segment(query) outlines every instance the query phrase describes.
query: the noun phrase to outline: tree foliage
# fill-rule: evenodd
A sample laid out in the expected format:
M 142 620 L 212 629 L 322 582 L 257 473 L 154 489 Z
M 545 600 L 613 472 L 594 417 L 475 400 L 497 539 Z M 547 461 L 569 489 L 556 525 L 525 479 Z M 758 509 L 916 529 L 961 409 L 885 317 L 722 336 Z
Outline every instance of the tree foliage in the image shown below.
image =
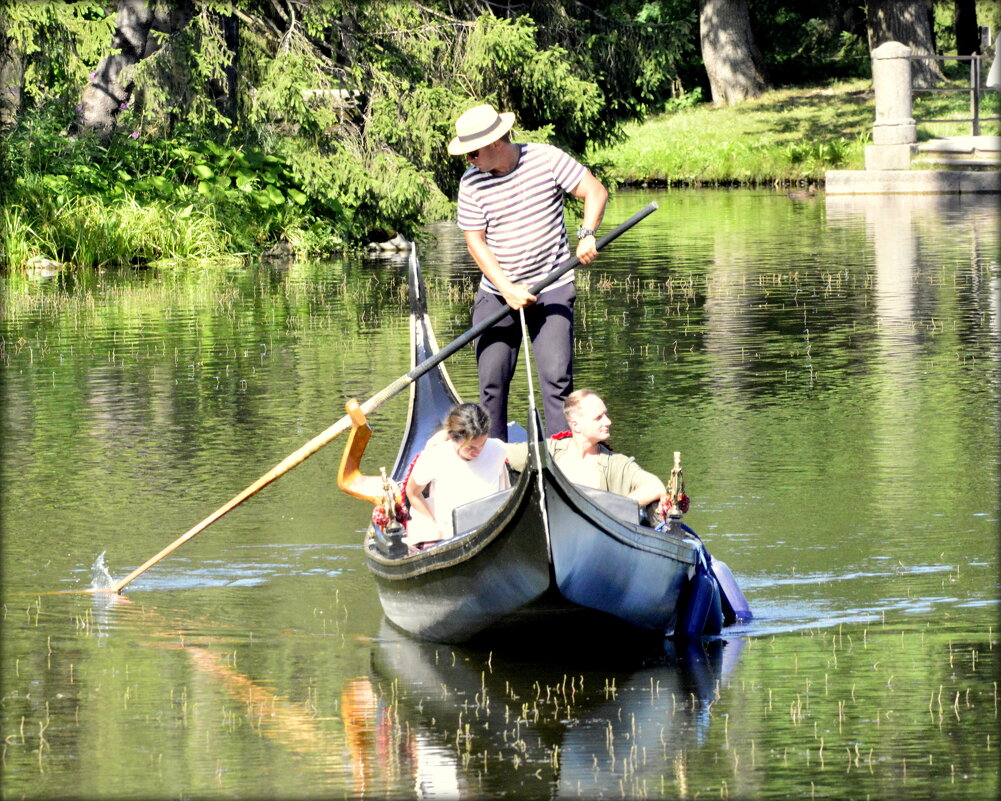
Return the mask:
M 869 77 L 870 68 L 863 0 L 816 0 L 810 3 L 790 3 L 785 0 L 747 0 L 755 39 L 761 48 L 767 74 L 777 86 L 800 85 L 834 79 Z
M 221 219 L 240 220 L 244 205 L 253 211 L 254 235 L 233 231 L 250 250 L 276 238 L 295 238 L 295 228 L 317 232 L 320 240 L 360 241 L 377 229 L 401 229 L 411 235 L 422 221 L 447 214 L 464 164 L 444 152 L 455 117 L 470 105 L 487 100 L 517 113 L 519 137 L 553 142 L 580 154 L 588 144 L 615 141 L 623 123 L 658 108 L 670 97 L 678 60 L 689 48 L 691 17 L 684 2 L 622 0 L 609 4 L 538 0 L 521 5 L 470 0 L 466 2 L 381 0 L 302 3 L 291 0 L 246 0 L 168 3 L 119 2 L 23 3 L 2 0 L 2 32 L 18 55 L 23 89 L 9 146 L 29 151 L 56 126 L 68 134 L 60 145 L 68 165 L 99 159 L 86 173 L 104 170 L 103 191 L 139 197 L 174 193 L 176 203 L 214 204 Z M 146 172 L 125 183 L 103 153 L 136 151 L 132 138 L 153 146 L 142 158 Z M 260 154 L 283 166 L 280 181 L 247 154 Z M 205 159 L 229 158 L 230 167 L 204 178 Z M 200 141 L 216 145 L 224 155 L 174 143 Z M 27 176 L 10 172 L 31 159 L 15 158 L 7 175 L 14 182 Z M 99 191 L 94 182 L 80 181 L 79 191 Z M 309 200 L 299 204 L 285 187 L 303 193 Z M 66 169 L 61 177 L 71 183 L 80 172 Z M 86 143 L 93 133 L 102 135 L 101 146 Z M 141 16 L 143 25 L 126 27 Z
M 707 80 L 700 58 L 698 0 L 388 0 L 140 0 L 49 2 L 0 0 L 0 130 L 0 203 L 20 205 L 29 223 L 40 191 L 55 190 L 49 201 L 84 193 L 109 204 L 128 199 L 194 210 L 218 222 L 237 249 L 255 252 L 282 238 L 300 250 L 317 251 L 364 240 L 378 230 L 415 234 L 423 221 L 448 215 L 464 163 L 444 151 L 458 113 L 484 100 L 516 113 L 518 139 L 553 142 L 576 154 L 619 140 L 624 123 L 688 105 Z M 868 69 L 863 0 L 821 0 L 808 4 L 768 0 L 744 0 L 768 76 L 779 84 L 863 73 Z M 122 59 L 126 41 L 133 57 Z

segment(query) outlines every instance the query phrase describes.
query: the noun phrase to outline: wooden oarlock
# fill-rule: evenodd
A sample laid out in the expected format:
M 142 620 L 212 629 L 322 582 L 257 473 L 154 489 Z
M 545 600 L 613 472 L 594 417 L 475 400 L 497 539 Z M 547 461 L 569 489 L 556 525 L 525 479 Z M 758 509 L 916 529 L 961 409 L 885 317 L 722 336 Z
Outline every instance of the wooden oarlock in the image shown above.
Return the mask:
M 347 401 L 345 408 L 351 420 L 352 424 L 340 463 L 337 480 L 338 488 L 351 496 L 377 504 L 381 502 L 383 491 L 383 482 L 380 477 L 361 474 L 360 462 L 373 432 L 367 422 L 367 418 L 357 400 L 353 398 Z

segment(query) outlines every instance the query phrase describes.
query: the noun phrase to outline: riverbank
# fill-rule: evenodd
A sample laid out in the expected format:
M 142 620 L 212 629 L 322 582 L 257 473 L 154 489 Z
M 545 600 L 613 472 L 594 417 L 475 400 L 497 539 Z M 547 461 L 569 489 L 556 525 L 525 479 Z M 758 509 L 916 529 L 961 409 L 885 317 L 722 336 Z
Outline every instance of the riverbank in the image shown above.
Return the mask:
M 821 181 L 828 168 L 861 169 L 874 117 L 874 99 L 868 79 L 822 86 L 778 89 L 740 105 L 718 108 L 706 103 L 655 116 L 626 127 L 626 139 L 615 146 L 591 151 L 589 161 L 599 170 L 623 184 L 689 186 L 793 184 L 803 181 Z
M 43 119 L 35 129 L 7 141 L 13 179 L 0 215 L 0 268 L 50 276 L 66 269 L 255 257 L 274 253 L 283 258 L 334 253 L 363 244 L 381 231 L 344 200 L 344 187 L 332 181 L 301 179 L 302 164 L 317 161 L 316 154 L 289 140 L 275 142 L 271 151 L 192 139 L 144 141 L 122 132 L 107 144 L 70 138 Z M 861 170 L 874 118 L 874 99 L 868 79 L 777 90 L 736 106 L 717 108 L 690 95 L 669 111 L 628 126 L 619 144 L 585 153 L 584 161 L 610 185 L 703 187 L 814 184 L 822 187 L 827 170 Z M 384 210 L 386 219 L 449 219 L 455 210 L 442 190 L 425 181 L 423 197 L 415 188 L 410 207 Z M 959 92 L 915 101 L 915 118 L 959 118 L 968 114 L 966 96 Z M 969 124 L 919 124 L 918 140 L 965 133 Z M 998 94 L 989 91 L 982 100 L 982 117 L 998 116 Z M 986 134 L 998 133 L 997 121 L 982 125 Z
M 870 80 L 862 79 L 812 87 L 781 88 L 736 106 L 717 108 L 705 103 L 662 114 L 626 126 L 626 139 L 613 147 L 595 149 L 588 154 L 588 163 L 607 177 L 625 185 L 652 186 L 713 186 L 814 183 L 822 185 L 826 170 L 864 170 L 864 147 L 870 143 L 875 112 L 875 103 Z M 915 97 L 915 118 L 961 118 L 969 115 L 968 97 L 961 92 Z M 918 128 L 918 140 L 969 133 L 969 123 L 921 123 Z M 998 94 L 989 92 L 982 97 L 981 117 L 997 116 Z M 983 123 L 984 133 L 998 133 L 998 123 Z

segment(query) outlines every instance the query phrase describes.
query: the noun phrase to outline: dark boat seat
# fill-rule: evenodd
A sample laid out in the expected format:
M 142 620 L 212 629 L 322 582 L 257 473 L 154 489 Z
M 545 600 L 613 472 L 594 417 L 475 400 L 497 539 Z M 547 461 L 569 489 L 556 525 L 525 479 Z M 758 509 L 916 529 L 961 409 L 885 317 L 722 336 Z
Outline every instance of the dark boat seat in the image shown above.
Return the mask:
M 612 492 L 579 485 L 574 486 L 593 502 L 615 517 L 634 525 L 641 525 L 641 511 L 638 503 L 627 496 Z
M 470 531 L 480 527 L 499 509 L 505 504 L 513 492 L 513 488 L 509 488 L 459 506 L 453 510 L 453 529 L 456 536 Z
M 456 536 L 479 528 L 500 508 L 505 504 L 513 491 L 512 487 L 456 507 L 453 511 L 453 529 Z M 615 517 L 633 525 L 641 525 L 641 508 L 633 499 L 626 496 L 603 490 L 577 485 L 577 489 L 587 496 L 589 500 Z

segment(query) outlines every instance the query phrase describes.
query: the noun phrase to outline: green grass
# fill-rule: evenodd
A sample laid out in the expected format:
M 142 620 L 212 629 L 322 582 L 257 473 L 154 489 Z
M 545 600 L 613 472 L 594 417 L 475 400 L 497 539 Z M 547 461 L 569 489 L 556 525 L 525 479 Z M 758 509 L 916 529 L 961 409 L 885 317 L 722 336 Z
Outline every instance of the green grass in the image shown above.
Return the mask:
M 793 184 L 807 181 L 822 182 L 827 169 L 864 169 L 864 145 L 869 144 L 876 109 L 869 80 L 856 80 L 823 86 L 779 89 L 733 107 L 717 108 L 708 103 L 662 115 L 626 127 L 626 140 L 616 146 L 595 150 L 586 158 L 604 174 L 628 184 L 707 185 Z M 968 94 L 935 94 L 932 106 L 916 95 L 915 117 L 969 117 Z M 971 133 L 969 123 L 919 125 L 918 139 Z M 997 94 L 987 93 L 980 114 L 997 114 Z M 982 125 L 981 134 L 998 134 L 997 122 Z
M 969 77 L 955 80 L 950 80 L 944 85 L 957 90 L 949 93 L 931 93 L 915 92 L 912 101 L 912 115 L 918 122 L 918 141 L 922 142 L 933 138 L 971 135 L 971 122 L 951 122 L 935 123 L 919 122 L 924 119 L 972 119 L 969 89 Z M 981 94 L 979 107 L 980 135 L 1001 135 L 1001 126 L 997 119 L 1001 105 L 998 92 L 986 91 Z
M 220 257 L 230 250 L 229 236 L 209 212 L 188 209 L 179 211 L 159 201 L 142 205 L 129 198 L 110 201 L 98 196 L 77 196 L 56 204 L 42 192 L 28 192 L 25 197 L 32 197 L 34 202 L 12 205 L 3 209 L 1 218 L 0 251 L 8 265 L 27 266 L 33 258 L 45 258 L 70 267 L 97 268 L 119 264 L 150 264 L 165 260 L 194 261 Z

